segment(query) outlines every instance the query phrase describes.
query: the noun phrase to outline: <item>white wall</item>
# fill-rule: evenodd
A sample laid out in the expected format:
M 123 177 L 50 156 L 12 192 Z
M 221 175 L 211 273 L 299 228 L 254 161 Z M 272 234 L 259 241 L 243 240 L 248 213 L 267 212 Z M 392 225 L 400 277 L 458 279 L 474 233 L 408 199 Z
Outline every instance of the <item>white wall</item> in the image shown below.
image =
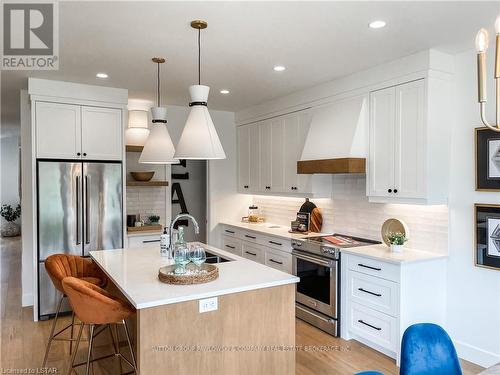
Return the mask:
M 0 200 L 1 204 L 10 204 L 14 207 L 20 202 L 19 191 L 19 135 L 11 135 L 9 136 L 0 138 L 0 185 Z
M 452 154 L 450 170 L 449 214 L 449 228 L 448 313 L 448 329 L 456 344 L 460 356 L 485 366 L 500 362 L 500 271 L 491 270 L 475 267 L 473 262 L 474 240 L 474 203 L 500 203 L 500 192 L 475 192 L 474 181 L 474 128 L 481 126 L 477 101 L 476 64 L 476 54 L 471 50 L 466 52 L 456 55 L 456 80 L 455 117 L 450 119 L 449 125 L 452 136 Z M 492 122 L 494 118 L 493 62 L 494 53 L 490 52 L 488 58 L 488 117 Z

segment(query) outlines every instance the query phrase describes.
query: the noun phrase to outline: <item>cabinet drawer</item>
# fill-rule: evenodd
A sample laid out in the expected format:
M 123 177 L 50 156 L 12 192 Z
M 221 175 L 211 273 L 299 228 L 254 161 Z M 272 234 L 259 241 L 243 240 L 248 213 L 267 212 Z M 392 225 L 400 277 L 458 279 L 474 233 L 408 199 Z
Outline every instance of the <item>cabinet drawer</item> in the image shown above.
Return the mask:
M 272 250 L 267 248 L 265 256 L 265 264 L 271 267 L 284 272 L 292 274 L 292 255 L 279 251 Z
M 159 246 L 160 240 L 160 233 L 152 235 L 133 236 L 129 236 L 128 239 L 128 246 L 131 247 L 141 247 L 153 244 L 158 244 Z
M 398 265 L 384 262 L 374 259 L 359 256 L 350 254 L 348 256 L 348 265 L 349 269 L 366 274 L 371 275 L 389 280 L 396 282 L 399 282 L 399 276 L 400 268 Z
M 222 234 L 226 236 L 236 237 L 237 238 L 241 236 L 241 234 L 239 230 L 233 227 L 229 226 L 223 226 L 222 230 Z
M 392 351 L 397 351 L 397 319 L 388 315 L 356 303 L 351 303 L 349 314 L 349 328 L 351 332 L 361 337 Z
M 236 255 L 241 256 L 242 252 L 242 246 L 241 241 L 233 237 L 225 235 L 223 235 L 222 238 L 222 249 L 226 251 L 230 252 Z
M 265 249 L 257 245 L 252 244 L 243 242 L 242 247 L 242 257 L 264 264 L 265 264 Z
M 292 249 L 290 240 L 280 239 L 282 238 L 265 236 L 263 237 L 262 238 L 263 242 L 261 242 L 262 245 L 278 250 L 289 253 L 291 253 Z
M 259 235 L 254 232 L 248 231 L 242 231 L 240 235 L 240 238 L 244 240 L 252 243 L 261 244 L 264 242 L 263 236 Z
M 353 302 L 361 304 L 392 316 L 397 317 L 399 308 L 398 304 L 399 296 L 399 284 L 394 282 L 350 270 L 348 273 L 348 298 Z

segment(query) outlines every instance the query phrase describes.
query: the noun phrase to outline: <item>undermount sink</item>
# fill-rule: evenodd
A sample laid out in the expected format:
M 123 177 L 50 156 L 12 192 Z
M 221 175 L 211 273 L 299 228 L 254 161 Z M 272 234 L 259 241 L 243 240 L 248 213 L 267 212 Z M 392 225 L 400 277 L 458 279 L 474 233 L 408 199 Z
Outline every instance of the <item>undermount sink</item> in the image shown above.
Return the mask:
M 275 225 L 270 225 L 272 226 L 267 226 L 267 228 L 272 229 L 281 228 L 281 226 Z

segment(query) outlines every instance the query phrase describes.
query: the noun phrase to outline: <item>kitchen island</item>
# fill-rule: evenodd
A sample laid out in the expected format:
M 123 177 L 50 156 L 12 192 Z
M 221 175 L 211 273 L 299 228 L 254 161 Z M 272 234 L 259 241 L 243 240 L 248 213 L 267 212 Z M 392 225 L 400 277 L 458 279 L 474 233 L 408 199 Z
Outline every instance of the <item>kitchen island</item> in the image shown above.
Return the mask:
M 171 285 L 160 282 L 157 275 L 160 267 L 171 264 L 172 260 L 161 257 L 159 253 L 159 244 L 144 247 L 90 252 L 91 257 L 107 275 L 113 285 L 137 310 L 135 325 L 135 346 L 138 374 L 145 375 L 162 373 L 183 374 L 264 374 L 272 373 L 295 374 L 295 285 L 299 278 L 210 246 L 201 244 L 207 251 L 229 261 L 217 264 L 219 271 L 219 278 L 209 283 L 193 285 Z

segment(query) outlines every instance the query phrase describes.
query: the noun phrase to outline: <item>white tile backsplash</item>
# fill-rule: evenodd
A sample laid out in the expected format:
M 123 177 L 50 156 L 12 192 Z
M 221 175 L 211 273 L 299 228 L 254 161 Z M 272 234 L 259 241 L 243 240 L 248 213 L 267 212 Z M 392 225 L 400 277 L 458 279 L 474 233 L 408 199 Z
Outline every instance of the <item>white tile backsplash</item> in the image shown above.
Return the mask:
M 380 230 L 383 222 L 389 218 L 396 218 L 405 222 L 410 230 L 408 246 L 417 249 L 440 253 L 448 253 L 448 207 L 443 205 L 435 206 L 370 203 L 365 193 L 366 180 L 364 175 L 334 175 L 333 180 L 333 191 L 331 199 L 310 199 L 322 210 L 323 220 L 323 232 L 334 232 L 380 240 Z M 305 199 L 299 198 L 264 196 L 255 195 L 252 202 L 258 206 L 268 222 L 288 226 Z
M 127 214 L 139 214 L 142 219 L 147 220 L 147 217 L 153 214 L 160 216 L 160 223 L 164 226 L 166 222 L 165 219 L 166 191 L 165 187 L 127 187 L 126 190 Z

